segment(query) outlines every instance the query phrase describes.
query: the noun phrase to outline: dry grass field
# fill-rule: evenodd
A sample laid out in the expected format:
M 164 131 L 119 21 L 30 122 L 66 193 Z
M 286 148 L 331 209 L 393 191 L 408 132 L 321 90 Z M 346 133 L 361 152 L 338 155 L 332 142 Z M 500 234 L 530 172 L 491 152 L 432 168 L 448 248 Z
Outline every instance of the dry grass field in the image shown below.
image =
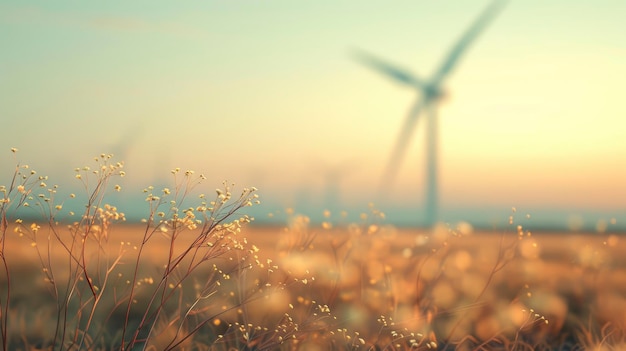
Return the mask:
M 314 350 L 339 349 L 512 349 L 620 349 L 626 346 L 623 342 L 626 311 L 626 242 L 619 235 L 575 233 L 531 233 L 515 226 L 500 231 L 478 232 L 441 226 L 431 230 L 398 229 L 369 221 L 337 227 L 311 227 L 305 216 L 294 216 L 286 227 L 244 227 L 238 240 L 251 249 L 258 264 L 243 274 L 234 268 L 245 252 L 234 250 L 194 273 L 180 289 L 186 291 L 165 306 L 164 310 L 179 313 L 199 301 L 197 317 L 209 320 L 194 336 L 177 345 L 177 349 L 291 349 Z M 8 259 L 12 268 L 12 308 L 9 316 L 14 347 L 43 346 L 52 338 L 56 304 L 33 244 L 26 238 L 12 235 L 6 241 Z M 111 254 L 98 259 L 111 262 L 122 252 L 126 251 L 111 277 L 109 292 L 99 303 L 105 307 L 95 315 L 94 324 L 105 325 L 100 332 L 114 337 L 125 320 L 122 297 L 117 301 L 132 275 L 132 255 L 140 247 L 145 225 L 115 225 L 107 232 L 106 249 L 94 247 L 87 257 L 97 257 L 99 251 Z M 144 251 L 133 305 L 145 306 L 150 287 L 157 286 L 170 249 L 168 233 L 159 233 Z M 164 349 L 177 336 L 172 324 L 158 326 L 159 331 L 145 348 Z M 203 280 L 214 280 L 213 264 L 222 271 L 233 271 L 232 277 L 210 288 L 211 292 L 198 300 L 201 291 L 206 290 Z M 57 247 L 51 251 L 50 265 L 57 266 L 58 281 L 67 280 L 61 267 L 66 266 L 67 254 Z M 198 234 L 192 230 L 180 236 L 180 250 Z M 131 310 L 131 324 L 141 316 L 142 307 Z
M 356 222 L 311 224 L 308 217 L 288 211 L 284 227 L 252 227 L 250 217 L 240 212 L 259 202 L 255 188 L 243 188 L 237 197 L 228 183 L 208 196 L 195 190 L 206 178 L 191 171 L 172 170 L 172 188 L 144 188 L 147 211 L 143 224 L 127 224 L 122 210 L 106 203 L 106 192 L 122 190 L 110 180 L 124 176 L 123 164 L 111 161 L 111 155 L 95 156 L 95 167 L 76 168 L 75 178 L 84 186 L 84 200 L 71 193 L 67 199 L 57 200 L 57 186 L 18 161 L 10 184 L 0 186 L 0 344 L 2 350 L 477 350 L 620 350 L 626 347 L 626 240 L 617 233 L 533 233 L 517 224 L 514 209 L 508 227 L 481 233 L 464 224 L 455 226 L 440 225 L 428 230 L 399 229 L 385 223 L 384 215 L 373 207 Z M 74 213 L 63 206 L 68 201 L 79 201 L 84 212 Z M 56 217 L 66 212 L 75 222 L 59 223 Z

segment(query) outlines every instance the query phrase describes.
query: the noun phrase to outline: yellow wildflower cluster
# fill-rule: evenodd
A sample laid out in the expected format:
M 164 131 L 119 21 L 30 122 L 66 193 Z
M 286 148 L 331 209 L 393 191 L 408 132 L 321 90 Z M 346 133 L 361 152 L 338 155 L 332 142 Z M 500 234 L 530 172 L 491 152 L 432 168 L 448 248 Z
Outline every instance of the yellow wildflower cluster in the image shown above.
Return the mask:
M 181 226 L 186 228 L 190 230 L 193 230 L 197 228 L 198 224 L 201 224 L 201 221 L 196 219 L 196 217 L 193 208 L 189 208 L 183 211 L 184 216 L 180 217 L 177 213 L 174 213 L 172 220 L 172 225 L 176 227 L 180 227 Z
M 102 207 L 97 209 L 98 218 L 103 222 L 109 222 L 113 220 L 118 221 L 124 221 L 126 220 L 124 212 L 119 212 L 116 206 L 108 205 L 110 204 L 106 204 Z
M 112 154 L 102 154 L 93 158 L 97 164 L 97 167 L 92 170 L 92 168 L 88 166 L 80 167 L 74 169 L 76 178 L 82 181 L 86 184 L 87 180 L 84 178 L 90 173 L 98 177 L 99 181 L 105 181 L 110 177 L 116 175 L 121 177 L 125 177 L 125 172 L 121 170 L 124 166 L 124 162 L 112 162 L 111 160 L 113 156 Z M 120 186 L 116 184 L 115 189 L 117 191 L 121 190 Z

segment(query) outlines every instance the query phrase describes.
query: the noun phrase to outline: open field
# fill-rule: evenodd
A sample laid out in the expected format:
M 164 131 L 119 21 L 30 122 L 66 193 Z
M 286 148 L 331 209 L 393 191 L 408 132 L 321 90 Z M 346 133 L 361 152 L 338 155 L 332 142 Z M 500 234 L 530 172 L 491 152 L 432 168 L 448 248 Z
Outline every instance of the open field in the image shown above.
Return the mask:
M 314 229 L 303 216 L 295 216 L 286 227 L 244 227 L 230 246 L 243 245 L 246 249 L 229 252 L 210 261 L 177 287 L 170 283 L 170 289 L 182 291 L 164 306 L 164 315 L 170 313 L 207 321 L 195 335 L 175 346 L 180 349 L 291 349 L 314 350 L 337 349 L 595 349 L 620 349 L 625 347 L 626 303 L 626 240 L 619 235 L 574 233 L 530 233 L 517 226 L 491 232 L 473 232 L 469 229 L 440 227 L 427 231 L 395 228 L 370 222 Z M 99 303 L 103 308 L 94 316 L 93 325 L 103 326 L 97 331 L 114 339 L 126 319 L 124 299 L 130 281 L 135 281 L 136 289 L 129 324 L 135 327 L 152 289 L 159 289 L 164 264 L 168 261 L 171 239 L 168 233 L 158 233 L 144 248 L 138 277 L 131 279 L 134 260 L 146 227 L 137 225 L 113 225 L 108 230 L 104 248 L 89 247 L 87 257 L 109 265 L 118 257 L 122 257 L 109 276 L 108 293 Z M 7 234 L 6 253 L 12 277 L 12 306 L 9 316 L 14 348 L 45 347 L 54 334 L 55 302 L 33 242 L 12 232 Z M 188 331 L 189 322 L 177 324 L 170 314 L 171 325 L 161 325 L 147 344 L 156 349 L 166 349 L 169 342 Z M 72 273 L 64 271 L 68 258 L 62 248 L 52 245 L 49 264 L 56 272 L 57 283 L 68 280 Z M 189 230 L 179 236 L 173 250 L 181 250 L 197 236 L 197 230 Z M 37 245 L 47 256 L 47 230 L 42 225 Z M 238 271 L 236 262 L 245 262 L 254 262 L 248 270 Z M 75 313 L 81 309 L 75 305 L 69 309 Z M 116 348 L 113 342 L 109 345 L 91 346 Z M 184 269 L 174 277 L 184 277 Z

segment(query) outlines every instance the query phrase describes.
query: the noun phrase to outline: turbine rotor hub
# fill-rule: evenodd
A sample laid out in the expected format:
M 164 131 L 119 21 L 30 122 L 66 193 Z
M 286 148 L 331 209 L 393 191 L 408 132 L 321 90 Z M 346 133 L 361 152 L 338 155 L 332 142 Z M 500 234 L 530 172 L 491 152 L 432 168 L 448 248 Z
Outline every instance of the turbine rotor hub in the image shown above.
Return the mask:
M 438 86 L 426 86 L 423 90 L 424 98 L 425 100 L 429 100 L 436 101 L 445 99 L 448 95 L 447 91 L 443 89 L 442 89 Z

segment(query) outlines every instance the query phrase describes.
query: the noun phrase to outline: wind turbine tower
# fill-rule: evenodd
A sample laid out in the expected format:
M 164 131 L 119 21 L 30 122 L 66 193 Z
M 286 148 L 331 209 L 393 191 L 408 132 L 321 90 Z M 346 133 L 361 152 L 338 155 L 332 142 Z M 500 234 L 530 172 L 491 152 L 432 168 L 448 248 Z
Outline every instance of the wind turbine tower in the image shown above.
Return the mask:
M 426 134 L 425 220 L 425 225 L 429 227 L 435 224 L 438 220 L 438 127 L 437 104 L 445 94 L 443 83 L 455 67 L 462 55 L 470 45 L 501 10 L 506 0 L 495 0 L 489 4 L 452 47 L 434 74 L 428 79 L 424 79 L 403 68 L 360 50 L 355 52 L 355 56 L 360 62 L 386 76 L 396 82 L 412 88 L 418 93 L 418 97 L 405 120 L 385 169 L 380 187 L 380 195 L 384 194 L 393 184 L 399 168 L 406 152 L 407 146 L 413 135 L 419 117 L 425 112 L 427 125 Z

